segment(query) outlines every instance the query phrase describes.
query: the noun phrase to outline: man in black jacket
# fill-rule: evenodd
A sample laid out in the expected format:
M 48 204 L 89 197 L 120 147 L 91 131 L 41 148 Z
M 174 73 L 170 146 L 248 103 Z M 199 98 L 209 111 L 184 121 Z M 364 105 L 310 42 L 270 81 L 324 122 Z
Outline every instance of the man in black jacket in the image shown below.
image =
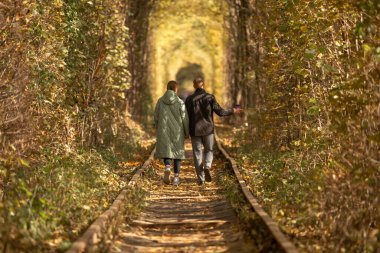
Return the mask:
M 211 183 L 211 178 L 210 169 L 212 164 L 213 156 L 214 134 L 214 124 L 213 115 L 214 111 L 218 116 L 229 116 L 235 113 L 240 113 L 242 109 L 236 109 L 234 108 L 226 110 L 220 107 L 213 95 L 208 93 L 204 89 L 204 80 L 199 77 L 193 81 L 195 92 L 187 98 L 185 102 L 189 117 L 189 130 L 191 138 L 196 172 L 197 174 L 198 182 L 201 186 L 206 181 Z M 204 163 L 202 160 L 202 145 L 204 148 Z

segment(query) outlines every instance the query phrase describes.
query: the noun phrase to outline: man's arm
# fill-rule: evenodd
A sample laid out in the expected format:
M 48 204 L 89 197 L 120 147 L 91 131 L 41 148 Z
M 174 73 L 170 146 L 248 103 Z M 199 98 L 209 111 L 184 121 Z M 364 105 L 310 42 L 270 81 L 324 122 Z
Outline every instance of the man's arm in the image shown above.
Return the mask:
M 213 111 L 219 116 L 221 117 L 225 116 L 229 116 L 233 114 L 234 112 L 234 110 L 232 109 L 223 109 L 217 102 L 214 96 L 212 96 L 212 100 L 211 103 Z

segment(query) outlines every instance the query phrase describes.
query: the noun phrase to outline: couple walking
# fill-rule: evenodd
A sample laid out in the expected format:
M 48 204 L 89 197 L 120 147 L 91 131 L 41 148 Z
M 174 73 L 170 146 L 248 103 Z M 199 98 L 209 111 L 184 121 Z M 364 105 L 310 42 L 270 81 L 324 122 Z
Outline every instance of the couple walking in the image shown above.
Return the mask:
M 176 81 L 170 81 L 167 85 L 167 91 L 157 102 L 154 115 L 155 124 L 157 131 L 157 147 L 155 157 L 163 160 L 165 165 L 164 180 L 165 184 L 170 184 L 171 163 L 173 162 L 174 166 L 174 172 L 173 185 L 179 185 L 180 181 L 179 179 L 181 160 L 185 158 L 184 142 L 185 138 L 191 137 L 192 146 L 196 173 L 199 185 L 203 185 L 205 182 L 211 182 L 211 177 L 210 170 L 212 166 L 213 157 L 214 135 L 214 126 L 213 115 L 214 111 L 218 116 L 228 116 L 236 113 L 240 113 L 241 110 L 235 108 L 224 110 L 217 102 L 214 96 L 208 93 L 204 89 L 204 80 L 199 77 L 193 81 L 193 85 L 195 92 L 187 98 L 185 103 L 177 96 L 178 84 Z M 204 150 L 202 153 L 202 146 Z

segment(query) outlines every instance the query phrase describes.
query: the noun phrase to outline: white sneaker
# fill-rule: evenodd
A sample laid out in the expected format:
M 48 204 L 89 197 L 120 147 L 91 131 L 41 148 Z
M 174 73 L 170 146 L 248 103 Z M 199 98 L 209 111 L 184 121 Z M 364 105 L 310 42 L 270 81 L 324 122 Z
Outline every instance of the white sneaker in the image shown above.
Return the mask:
M 163 181 L 164 181 L 165 184 L 170 184 L 170 176 L 171 170 L 170 166 L 166 166 L 165 168 Z
M 178 186 L 180 184 L 180 180 L 178 175 L 176 175 L 173 180 L 173 184 L 174 186 Z

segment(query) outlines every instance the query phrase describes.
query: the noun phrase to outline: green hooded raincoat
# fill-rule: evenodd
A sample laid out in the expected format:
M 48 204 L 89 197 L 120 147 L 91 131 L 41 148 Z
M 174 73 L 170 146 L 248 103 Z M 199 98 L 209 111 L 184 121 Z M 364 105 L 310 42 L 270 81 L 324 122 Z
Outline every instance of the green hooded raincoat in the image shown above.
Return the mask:
M 184 102 L 178 97 L 174 91 L 168 90 L 157 102 L 154 115 L 155 124 L 157 131 L 157 142 L 155 158 L 185 159 L 184 143 L 185 137 L 189 136 L 189 121 L 188 116 Z

